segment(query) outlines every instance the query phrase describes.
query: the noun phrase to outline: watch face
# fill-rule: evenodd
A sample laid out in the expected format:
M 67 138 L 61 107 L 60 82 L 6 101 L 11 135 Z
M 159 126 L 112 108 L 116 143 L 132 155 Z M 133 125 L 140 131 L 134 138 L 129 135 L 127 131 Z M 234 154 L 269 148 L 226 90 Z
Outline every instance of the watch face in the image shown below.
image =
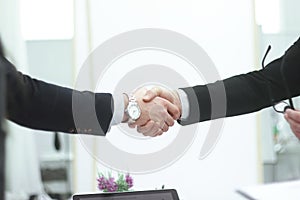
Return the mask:
M 137 104 L 132 104 L 128 106 L 128 115 L 129 115 L 131 119 L 135 120 L 139 118 L 141 113 L 139 108 Z

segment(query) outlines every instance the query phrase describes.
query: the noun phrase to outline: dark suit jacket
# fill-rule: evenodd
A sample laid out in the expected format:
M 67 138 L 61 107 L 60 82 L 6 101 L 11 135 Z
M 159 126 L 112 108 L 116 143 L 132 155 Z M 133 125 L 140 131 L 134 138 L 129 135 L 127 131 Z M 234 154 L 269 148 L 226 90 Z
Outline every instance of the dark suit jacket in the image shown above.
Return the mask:
M 222 81 L 218 81 L 214 83 L 206 85 L 199 85 L 194 87 L 182 88 L 187 94 L 190 104 L 190 114 L 188 119 L 180 122 L 183 125 L 194 123 L 207 120 L 239 115 L 257 111 L 261 109 L 272 105 L 276 102 L 291 97 L 300 96 L 300 37 L 285 53 L 282 57 L 275 60 L 268 64 L 264 70 L 254 71 L 249 73 L 231 77 Z M 283 76 L 285 77 L 287 89 L 283 81 Z M 214 102 L 213 107 L 212 102 Z M 282 61 L 283 63 L 281 68 Z
M 89 92 L 81 92 L 66 88 L 50 84 L 31 78 L 16 71 L 15 67 L 2 56 L 0 56 L 0 65 L 5 66 L 7 85 L 6 84 L 7 92 L 7 118 L 19 124 L 30 128 L 51 131 L 58 131 L 72 133 L 82 133 L 104 135 L 107 131 L 112 118 L 113 108 L 113 100 L 111 94 L 104 93 L 96 94 Z M 294 97 L 300 95 L 300 38 L 296 43 L 288 49 L 282 57 L 273 61 L 267 65 L 266 69 L 243 74 L 210 84 L 184 88 L 183 89 L 188 95 L 190 106 L 190 114 L 188 119 L 180 122 L 183 125 L 224 117 L 234 116 L 253 112 L 272 105 L 276 102 L 290 97 L 289 93 Z M 76 114 L 81 116 L 79 122 L 73 119 L 74 101 Z M 287 91 L 283 82 L 282 74 L 285 76 L 289 92 Z M 93 113 L 95 113 L 99 123 L 94 122 Z M 281 64 L 284 57 L 284 61 L 283 68 L 283 73 L 281 73 Z
M 105 135 L 108 130 L 112 118 L 113 108 L 113 100 L 111 94 L 103 93 L 82 92 L 51 84 L 38 80 L 32 78 L 17 71 L 15 67 L 6 59 L 0 54 L 0 65 L 4 66 L 6 81 L 6 90 L 7 94 L 6 99 L 6 117 L 10 120 L 16 123 L 29 128 L 50 131 L 55 131 L 71 133 L 81 133 L 88 134 Z M 73 119 L 74 109 L 79 116 L 77 121 Z M 98 119 L 96 124 L 94 118 Z

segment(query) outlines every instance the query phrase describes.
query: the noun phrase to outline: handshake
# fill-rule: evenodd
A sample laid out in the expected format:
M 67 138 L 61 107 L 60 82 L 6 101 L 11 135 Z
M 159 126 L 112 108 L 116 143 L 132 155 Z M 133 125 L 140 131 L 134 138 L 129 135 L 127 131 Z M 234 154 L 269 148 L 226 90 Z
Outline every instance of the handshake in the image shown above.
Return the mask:
M 165 132 L 167 132 L 169 128 L 174 125 L 174 120 L 178 120 L 181 116 L 182 111 L 180 98 L 176 90 L 172 91 L 162 87 L 156 86 L 148 90 L 144 87 L 139 88 L 133 92 L 131 96 L 124 94 L 124 104 L 125 108 L 124 115 L 122 122 L 127 123 L 130 128 L 136 128 L 138 132 L 143 134 L 145 136 L 149 136 L 153 137 L 161 135 Z

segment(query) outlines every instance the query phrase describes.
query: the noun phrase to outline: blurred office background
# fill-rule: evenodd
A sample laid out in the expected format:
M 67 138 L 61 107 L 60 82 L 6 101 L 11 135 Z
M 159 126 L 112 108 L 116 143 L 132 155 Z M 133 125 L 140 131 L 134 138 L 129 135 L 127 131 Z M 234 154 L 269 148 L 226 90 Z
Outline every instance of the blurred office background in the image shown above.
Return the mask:
M 287 48 L 299 37 L 300 27 L 299 1 L 295 0 L 196 0 L 180 1 L 169 0 L 165 1 L 153 0 L 149 1 L 129 0 L 0 0 L 0 34 L 6 48 L 9 59 L 24 73 L 45 81 L 68 87 L 74 87 L 77 75 L 86 58 L 95 48 L 108 39 L 123 32 L 141 28 L 160 28 L 172 30 L 183 34 L 195 41 L 206 51 L 215 64 L 221 77 L 225 78 L 261 68 L 261 59 L 268 45 L 272 44 L 272 49 L 267 59 L 266 63 L 282 55 Z M 198 135 L 183 156 L 173 164 L 159 171 L 145 174 L 133 174 L 135 183 L 134 190 L 143 190 L 159 188 L 163 185 L 167 188 L 176 188 L 181 199 L 244 199 L 234 192 L 238 187 L 263 183 L 300 179 L 300 146 L 282 116 L 267 108 L 260 112 L 226 119 L 222 132 L 222 136 L 211 154 L 203 160 L 198 160 L 199 152 L 206 132 L 211 122 L 205 122 L 198 125 Z M 7 151 L 7 179 L 6 186 L 8 199 L 29 199 L 29 195 L 39 195 L 46 199 L 47 194 L 54 199 L 69 199 L 71 194 L 83 192 L 97 192 L 97 173 L 111 170 L 95 160 L 83 146 L 78 136 L 72 136 L 60 133 L 50 133 L 26 129 L 8 122 Z M 119 129 L 113 127 L 107 138 L 116 145 L 124 146 L 124 140 L 118 139 Z M 153 141 L 165 144 L 175 136 L 169 133 Z M 97 141 L 105 138 L 89 137 L 94 141 L 92 149 L 100 148 Z M 191 78 L 189 84 L 203 84 L 199 79 Z M 141 146 L 127 148 L 130 152 L 138 151 Z M 175 133 L 179 126 L 174 126 L 171 133 Z M 300 106 L 295 98 L 296 107 Z

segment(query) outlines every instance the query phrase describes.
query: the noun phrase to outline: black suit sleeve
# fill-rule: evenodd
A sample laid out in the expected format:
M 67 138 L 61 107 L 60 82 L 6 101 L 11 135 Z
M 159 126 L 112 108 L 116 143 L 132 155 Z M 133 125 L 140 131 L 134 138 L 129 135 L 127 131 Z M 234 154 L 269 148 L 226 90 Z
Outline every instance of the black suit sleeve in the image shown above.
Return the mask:
M 188 119 L 180 122 L 183 125 L 185 125 L 202 121 L 244 114 L 254 112 L 269 106 L 273 105 L 273 103 L 291 97 L 300 96 L 300 37 L 285 53 L 282 57 L 275 60 L 268 64 L 264 70 L 255 71 L 245 74 L 237 75 L 221 81 L 205 85 L 200 85 L 193 87 L 181 88 L 187 93 L 190 105 L 190 110 Z M 283 76 L 285 77 L 289 91 L 288 93 L 283 81 Z M 284 62 L 281 69 L 281 65 L 284 60 Z
M 113 108 L 113 102 L 112 95 L 107 93 L 94 93 L 86 91 L 82 92 L 51 84 L 38 80 L 32 78 L 17 71 L 15 67 L 7 60 L 2 56 L 0 56 L 0 64 L 4 67 L 6 79 L 6 89 L 7 93 L 6 98 L 6 117 L 10 120 L 18 124 L 29 128 L 50 131 L 56 131 L 70 133 L 78 133 L 100 135 L 105 135 L 108 130 L 112 118 Z M 77 117 L 74 117 L 74 109 Z

